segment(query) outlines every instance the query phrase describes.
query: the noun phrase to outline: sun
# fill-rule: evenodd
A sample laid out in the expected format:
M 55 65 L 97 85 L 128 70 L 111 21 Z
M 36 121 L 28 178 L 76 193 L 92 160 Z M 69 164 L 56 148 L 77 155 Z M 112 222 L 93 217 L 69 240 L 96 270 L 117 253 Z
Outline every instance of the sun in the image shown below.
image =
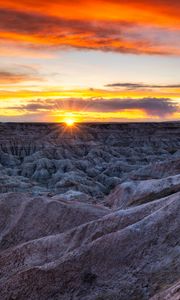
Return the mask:
M 65 124 L 70 127 L 72 127 L 74 125 L 75 121 L 74 119 L 70 118 L 69 118 L 65 120 Z

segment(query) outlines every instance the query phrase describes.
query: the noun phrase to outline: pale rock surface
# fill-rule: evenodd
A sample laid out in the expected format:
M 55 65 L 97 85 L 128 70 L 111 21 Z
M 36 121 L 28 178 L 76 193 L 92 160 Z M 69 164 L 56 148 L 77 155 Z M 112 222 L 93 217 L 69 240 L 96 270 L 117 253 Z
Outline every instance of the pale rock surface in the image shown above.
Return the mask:
M 164 292 L 159 293 L 150 299 L 151 300 L 179 300 L 180 298 L 180 281 L 178 281 L 178 282 L 169 287 L 163 291 Z
M 179 191 L 180 189 L 180 175 L 175 175 L 177 176 L 173 176 L 161 179 L 155 180 L 155 179 L 140 181 L 133 181 L 125 182 L 117 186 L 114 191 L 111 192 L 106 199 L 106 202 L 110 207 L 115 208 L 125 209 L 131 206 L 138 205 L 145 203 L 148 201 L 152 201 L 156 199 L 161 198 L 167 195 L 170 195 Z

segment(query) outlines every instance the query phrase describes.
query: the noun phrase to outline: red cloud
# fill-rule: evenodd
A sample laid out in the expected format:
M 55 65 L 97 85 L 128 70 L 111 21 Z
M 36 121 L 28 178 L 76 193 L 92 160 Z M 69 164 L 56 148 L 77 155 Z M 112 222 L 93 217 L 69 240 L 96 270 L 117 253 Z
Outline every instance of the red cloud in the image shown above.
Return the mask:
M 180 25 L 179 20 L 180 6 L 179 1 L 152 1 L 133 0 L 120 2 L 115 0 L 107 1 L 103 0 L 95 1 L 59 1 L 55 0 L 51 1 L 29 1 L 25 0 L 19 1 L 4 1 L 0 0 L 0 41 L 12 41 L 16 44 L 32 48 L 37 47 L 52 47 L 56 48 L 69 47 L 73 47 L 79 49 L 90 49 L 106 51 L 112 51 L 124 53 L 149 54 L 165 54 L 180 55 Z

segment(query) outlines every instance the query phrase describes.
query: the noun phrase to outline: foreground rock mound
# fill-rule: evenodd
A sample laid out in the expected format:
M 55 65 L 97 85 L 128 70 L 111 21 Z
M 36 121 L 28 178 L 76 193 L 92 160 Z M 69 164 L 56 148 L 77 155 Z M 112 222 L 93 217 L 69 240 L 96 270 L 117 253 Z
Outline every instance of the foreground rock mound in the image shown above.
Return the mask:
M 84 207 L 84 203 L 74 203 L 74 213 L 71 212 L 72 207 L 67 204 L 62 208 L 62 203 L 51 199 L 33 198 L 25 199 L 15 193 L 1 198 L 1 210 L 6 212 L 6 218 L 10 220 L 8 224 L 9 232 L 4 227 L 5 222 L 1 222 L 1 231 L 7 234 L 1 234 L 0 266 L 1 272 L 0 286 L 1 292 L 0 299 L 89 299 L 148 299 L 179 279 L 180 273 L 180 191 L 172 195 L 124 210 L 111 211 L 102 207 L 90 205 Z M 37 227 L 37 209 L 41 207 L 46 207 L 46 218 L 42 212 L 38 216 L 40 220 Z M 18 228 L 18 223 L 22 215 L 22 206 L 24 216 Z M 56 211 L 59 216 L 59 223 L 54 215 Z M 28 221 L 22 222 L 27 218 L 31 218 L 32 224 Z M 14 211 L 12 215 L 11 206 Z

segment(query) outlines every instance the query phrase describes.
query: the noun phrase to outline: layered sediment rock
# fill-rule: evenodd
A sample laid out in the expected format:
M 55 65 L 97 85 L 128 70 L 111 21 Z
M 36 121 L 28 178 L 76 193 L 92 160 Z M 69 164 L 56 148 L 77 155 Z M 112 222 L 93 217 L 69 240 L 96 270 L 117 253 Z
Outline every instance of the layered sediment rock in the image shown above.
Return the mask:
M 42 124 L 0 124 L 0 131 L 0 300 L 37 300 L 170 300 L 180 300 L 179 280 L 180 272 L 180 123 L 165 124 L 91 124 L 77 125 L 72 132 L 62 125 Z

